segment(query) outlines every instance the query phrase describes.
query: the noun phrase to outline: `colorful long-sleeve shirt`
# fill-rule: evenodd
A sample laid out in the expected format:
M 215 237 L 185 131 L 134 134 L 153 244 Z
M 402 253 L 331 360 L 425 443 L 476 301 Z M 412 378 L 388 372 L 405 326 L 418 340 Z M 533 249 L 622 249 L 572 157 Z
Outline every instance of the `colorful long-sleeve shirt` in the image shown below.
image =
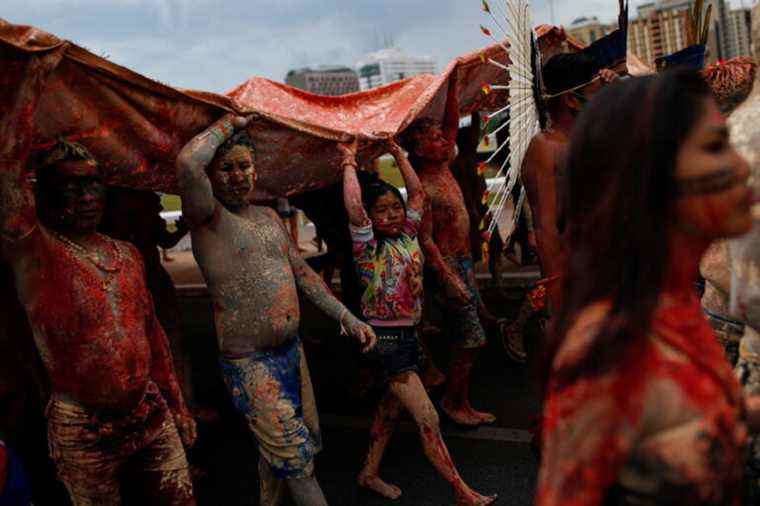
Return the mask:
M 361 303 L 364 316 L 371 324 L 413 326 L 420 321 L 422 312 L 423 276 L 424 257 L 417 238 L 422 216 L 417 210 L 409 209 L 406 215 L 406 220 L 402 233 L 396 238 L 385 237 L 378 240 L 374 235 L 372 224 L 362 227 L 351 227 L 354 259 L 361 284 L 365 287 Z
M 665 300 L 655 314 L 649 338 L 632 346 L 618 366 L 592 377 L 585 377 L 560 385 L 554 376 L 550 379 L 544 411 L 542 463 L 536 499 L 536 506 L 647 505 L 736 505 L 741 501 L 741 484 L 746 428 L 743 421 L 743 403 L 740 388 L 709 325 L 702 315 L 699 300 L 695 296 L 685 300 Z M 555 359 L 554 370 L 572 363 L 584 355 L 608 311 L 608 305 L 601 303 L 590 307 L 581 314 Z

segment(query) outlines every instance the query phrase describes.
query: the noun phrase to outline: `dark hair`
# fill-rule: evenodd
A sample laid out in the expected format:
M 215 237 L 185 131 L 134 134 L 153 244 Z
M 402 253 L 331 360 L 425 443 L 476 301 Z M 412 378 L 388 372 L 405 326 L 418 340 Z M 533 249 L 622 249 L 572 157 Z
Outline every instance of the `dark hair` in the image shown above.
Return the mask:
M 400 144 L 406 152 L 410 163 L 415 170 L 420 170 L 422 161 L 416 152 L 419 145 L 419 135 L 428 129 L 441 124 L 431 118 L 424 117 L 416 120 L 401 133 L 400 140 Z
M 589 56 L 583 53 L 561 53 L 553 56 L 543 65 L 541 72 L 545 90 L 548 95 L 554 95 L 574 88 L 590 82 L 600 70 L 594 60 Z M 562 97 L 556 97 L 549 103 L 555 102 Z
M 43 147 L 32 152 L 30 157 L 31 167 L 36 173 L 38 181 L 47 177 L 51 173 L 50 170 L 58 164 L 71 161 L 85 161 L 97 166 L 97 161 L 86 147 L 81 144 L 61 138 L 51 145 Z
M 366 211 L 369 213 L 371 209 L 375 204 L 379 198 L 389 193 L 391 193 L 397 197 L 405 208 L 405 202 L 399 189 L 394 186 L 389 184 L 382 180 L 378 179 L 378 180 L 363 185 L 362 190 L 362 202 Z
M 30 158 L 31 169 L 35 171 L 36 180 L 35 189 L 36 204 L 38 215 L 47 221 L 57 202 L 57 195 L 54 188 L 56 172 L 56 165 L 66 162 L 79 161 L 88 162 L 94 166 L 98 165 L 94 157 L 86 147 L 81 144 L 61 138 L 51 145 L 43 147 L 32 152 Z
M 243 146 L 249 149 L 252 155 L 255 150 L 255 145 L 247 130 L 243 129 L 235 133 L 217 149 L 215 157 L 221 157 L 227 154 L 234 146 Z
M 557 371 L 559 382 L 570 381 L 584 374 L 596 374 L 615 367 L 624 354 L 640 349 L 633 346 L 648 334 L 670 259 L 667 237 L 675 200 L 675 170 L 680 148 L 704 113 L 705 102 L 712 94 L 703 79 L 693 70 L 677 69 L 654 76 L 634 78 L 611 85 L 599 92 L 579 116 L 572 133 L 564 191 L 567 243 L 572 245 L 563 282 L 563 301 L 545 345 L 544 376 L 548 377 L 555 356 L 580 313 L 591 304 L 602 301 L 611 301 L 610 311 L 591 342 L 587 352 L 580 360 Z

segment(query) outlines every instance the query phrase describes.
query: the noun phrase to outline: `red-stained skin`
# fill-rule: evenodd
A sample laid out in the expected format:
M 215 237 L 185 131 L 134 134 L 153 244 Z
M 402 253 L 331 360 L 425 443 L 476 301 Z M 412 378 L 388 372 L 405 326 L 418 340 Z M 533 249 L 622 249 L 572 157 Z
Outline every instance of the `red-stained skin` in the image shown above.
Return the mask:
M 151 299 L 146 287 L 141 257 L 134 247 L 125 243 L 115 243 L 92 233 L 97 226 L 104 206 L 103 191 L 96 167 L 85 162 L 68 162 L 57 167 L 61 177 L 54 183 L 59 205 L 51 214 L 60 216 L 58 223 L 52 224 L 100 256 L 100 263 L 116 272 L 104 272 L 38 224 L 27 238 L 10 246 L 16 259 L 13 263 L 20 294 L 34 332 L 36 342 L 48 371 L 54 391 L 68 395 L 88 407 L 126 412 L 139 402 L 149 379 L 156 380 L 173 411 L 184 411 L 184 405 L 175 380 L 165 336 L 155 317 Z
M 602 504 L 610 489 L 619 479 L 620 470 L 636 449 L 639 457 L 651 455 L 650 459 L 660 459 L 661 476 L 675 476 L 665 481 L 659 493 L 680 498 L 683 504 L 738 504 L 746 429 L 740 388 L 710 327 L 703 315 L 701 305 L 693 289 L 701 257 L 712 241 L 745 233 L 751 226 L 749 203 L 751 197 L 746 184 L 748 173 L 747 164 L 730 145 L 724 119 L 719 114 L 715 102 L 711 98 L 705 102 L 706 112 L 680 148 L 676 168 L 676 182 L 707 176 L 728 167 L 734 170 L 737 179 L 733 186 L 715 192 L 677 197 L 675 202 L 669 234 L 670 259 L 659 304 L 651 324 L 651 339 L 641 339 L 627 351 L 623 361 L 602 375 L 581 377 L 570 384 L 560 384 L 553 379 L 549 384 L 543 430 L 544 456 L 536 502 L 538 506 Z M 592 323 L 584 329 L 580 316 L 562 347 L 585 341 L 594 328 Z M 644 448 L 641 444 L 645 437 L 685 429 L 681 440 L 658 442 L 655 438 Z M 676 386 L 667 400 L 652 394 L 652 389 L 669 384 Z M 591 431 L 582 444 L 567 444 L 574 431 Z M 692 434 L 686 423 L 692 418 L 699 421 L 699 432 Z M 561 363 L 576 359 L 560 351 Z M 691 458 L 679 460 L 683 451 L 695 452 Z M 597 324 L 604 318 L 602 313 L 590 319 Z
M 30 156 L 35 138 L 34 117 L 47 74 L 57 64 L 65 50 L 63 46 L 54 51 L 37 53 L 15 61 L 19 68 L 7 69 L 0 80 L 8 93 L 0 94 L 0 237 L 3 252 L 13 271 L 20 301 L 24 305 L 37 347 L 48 373 L 53 393 L 78 403 L 94 414 L 125 415 L 134 412 L 143 397 L 150 379 L 156 383 L 171 410 L 184 443 L 190 447 L 195 441 L 195 426 L 185 407 L 172 367 L 167 340 L 157 320 L 146 288 L 142 263 L 138 252 L 125 244 L 117 244 L 94 233 L 103 211 L 103 190 L 98 169 L 92 162 L 67 162 L 48 167 L 45 173 L 56 177 L 38 178 L 40 196 L 47 205 L 38 207 L 29 180 Z M 67 246 L 52 234 L 54 230 L 80 246 Z

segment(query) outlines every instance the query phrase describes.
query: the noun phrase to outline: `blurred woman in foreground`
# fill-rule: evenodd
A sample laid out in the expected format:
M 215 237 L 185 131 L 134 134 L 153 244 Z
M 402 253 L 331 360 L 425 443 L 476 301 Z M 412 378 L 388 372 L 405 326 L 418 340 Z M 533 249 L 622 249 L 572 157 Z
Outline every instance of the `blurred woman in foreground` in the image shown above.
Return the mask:
M 692 70 L 674 70 L 655 76 L 627 80 L 601 91 L 580 117 L 573 132 L 567 170 L 566 228 L 571 249 L 568 260 L 564 300 L 547 344 L 547 376 L 542 460 L 536 505 L 684 505 L 739 504 L 746 430 L 742 392 L 704 315 L 694 289 L 701 256 L 713 240 L 745 234 L 751 227 L 751 195 L 747 187 L 748 165 L 731 146 L 725 121 L 705 82 Z

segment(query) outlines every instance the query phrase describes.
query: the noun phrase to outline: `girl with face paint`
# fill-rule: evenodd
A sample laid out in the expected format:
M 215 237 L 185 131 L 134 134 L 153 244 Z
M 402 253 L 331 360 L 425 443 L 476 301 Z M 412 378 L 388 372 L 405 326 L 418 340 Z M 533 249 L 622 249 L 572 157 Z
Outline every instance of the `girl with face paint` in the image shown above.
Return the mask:
M 361 304 L 364 316 L 372 326 L 378 338 L 378 345 L 367 357 L 376 376 L 388 389 L 378 408 L 370 432 L 370 447 L 366 462 L 358 478 L 358 483 L 390 499 L 397 499 L 401 494 L 399 487 L 384 482 L 379 476 L 380 463 L 402 408 L 410 412 L 418 426 L 425 454 L 436 469 L 453 487 L 458 505 L 484 505 L 494 503 L 495 497 L 481 496 L 466 485 L 454 466 L 441 434 L 437 413 L 418 375 L 421 350 L 416 328 L 420 321 L 422 310 L 422 277 L 424 258 L 417 237 L 422 218 L 425 196 L 421 183 L 401 148 L 393 140 L 388 143 L 389 152 L 395 157 L 405 181 L 409 199 L 406 205 L 397 189 L 383 182 L 370 184 L 362 191 L 356 173 L 357 141 L 349 145 L 342 145 L 344 175 L 343 180 L 344 202 L 349 216 L 354 258 L 360 281 L 364 288 Z
M 747 432 L 741 389 L 705 317 L 693 288 L 701 256 L 713 240 L 745 234 L 751 223 L 749 212 L 748 165 L 731 146 L 724 120 L 705 82 L 692 70 L 674 70 L 655 77 L 634 78 L 602 90 L 580 116 L 572 134 L 564 194 L 568 241 L 573 247 L 566 260 L 563 301 L 544 349 L 546 382 L 542 439 L 543 451 L 536 504 L 540 506 L 567 504 L 740 504 L 744 446 Z

